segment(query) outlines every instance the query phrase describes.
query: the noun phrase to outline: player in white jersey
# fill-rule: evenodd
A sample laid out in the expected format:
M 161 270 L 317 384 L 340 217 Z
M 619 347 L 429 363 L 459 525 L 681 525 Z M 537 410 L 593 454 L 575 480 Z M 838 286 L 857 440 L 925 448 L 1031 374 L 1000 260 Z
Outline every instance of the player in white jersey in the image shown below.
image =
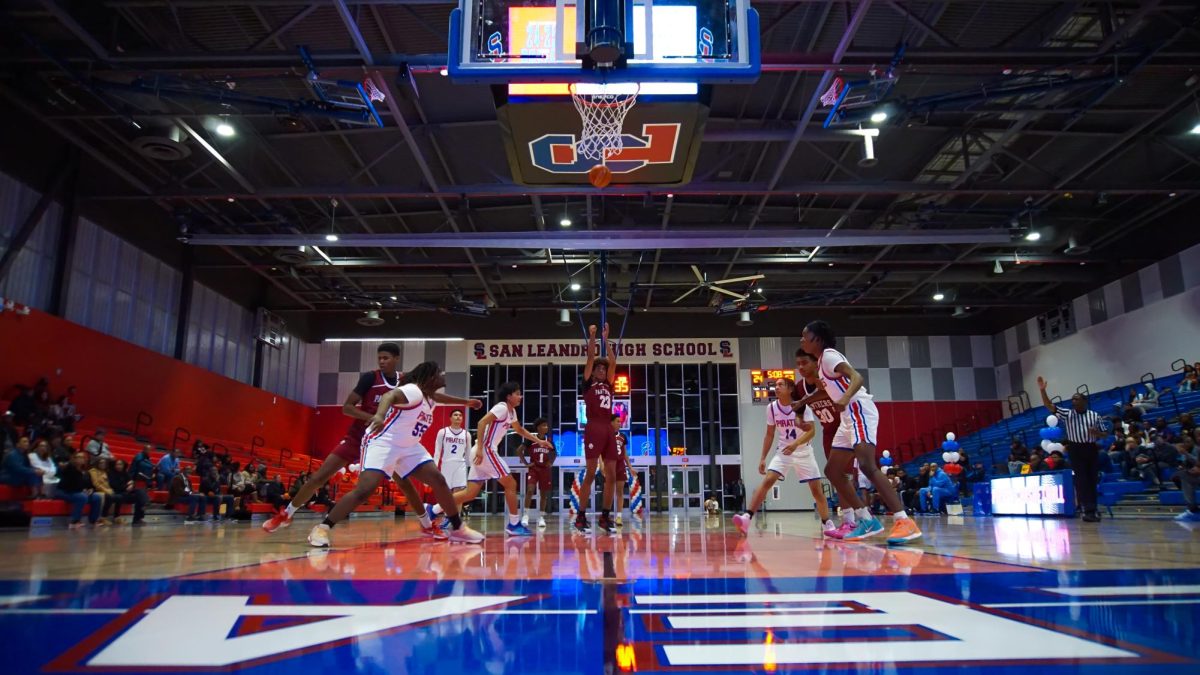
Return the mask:
M 821 471 L 817 463 L 811 443 L 815 435 L 815 418 L 811 409 L 805 408 L 803 421 L 797 420 L 796 412 L 791 407 L 795 384 L 791 379 L 781 378 L 774 383 L 776 398 L 767 410 L 767 427 L 763 442 L 758 472 L 765 477 L 755 492 L 746 511 L 734 516 L 733 521 L 743 535 L 747 534 L 752 519 L 777 481 L 786 479 L 788 473 L 793 473 L 798 482 L 808 483 L 823 525 L 822 530 L 826 533 L 835 531 L 836 527 L 830 517 L 829 507 L 821 486 Z M 767 457 L 773 445 L 776 454 L 767 465 Z
M 459 490 L 467 486 L 467 453 L 473 445 L 470 433 L 463 426 L 464 416 L 461 411 L 456 411 L 451 414 L 451 425 L 439 430 L 436 436 L 434 452 L 434 461 L 452 490 Z
M 894 527 L 887 540 L 889 544 L 900 544 L 920 538 L 922 532 L 904 510 L 903 504 L 886 476 L 877 466 L 875 441 L 878 422 L 878 411 L 870 395 L 865 388 L 862 376 L 836 348 L 836 338 L 830 326 L 825 321 L 814 321 L 806 325 L 802 333 L 800 349 L 818 358 L 820 379 L 827 394 L 833 401 L 841 417 L 830 455 L 828 471 L 842 475 L 848 473 L 850 463 L 856 458 L 863 474 L 869 478 L 883 502 L 894 517 Z M 856 529 L 845 536 L 844 540 L 860 540 L 883 532 L 883 525 L 863 507 Z
M 504 530 L 507 536 L 532 536 L 532 532 L 520 522 L 519 502 L 516 482 L 498 453 L 498 447 L 510 429 L 535 446 L 553 447 L 548 440 L 541 439 L 523 428 L 517 418 L 516 409 L 520 404 L 523 396 L 520 384 L 508 382 L 501 385 L 497 392 L 498 403 L 480 420 L 469 473 L 467 487 L 454 493 L 453 498 L 458 506 L 476 499 L 487 480 L 495 479 L 504 490 L 508 516 L 508 524 Z M 439 505 L 434 508 L 434 513 L 442 513 L 445 508 L 439 500 Z
M 381 482 L 395 475 L 402 479 L 414 478 L 428 485 L 445 509 L 452 529 L 448 539 L 465 543 L 482 543 L 483 535 L 462 524 L 452 492 L 420 441 L 422 436 L 432 423 L 433 395 L 446 384 L 444 374 L 436 362 L 429 361 L 420 364 L 407 375 L 405 384 L 384 395 L 363 439 L 360 460 L 362 469 L 356 487 L 339 500 L 322 523 L 314 527 L 307 539 L 312 546 L 324 548 L 330 545 L 329 531 L 376 491 Z

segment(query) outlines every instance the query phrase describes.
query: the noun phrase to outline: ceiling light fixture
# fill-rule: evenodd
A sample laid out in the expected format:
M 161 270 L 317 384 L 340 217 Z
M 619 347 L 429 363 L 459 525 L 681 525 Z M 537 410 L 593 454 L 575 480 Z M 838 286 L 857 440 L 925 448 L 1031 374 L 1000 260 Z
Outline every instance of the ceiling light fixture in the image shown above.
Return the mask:
M 581 289 L 581 285 L 577 282 L 574 282 L 570 284 L 570 290 L 574 291 L 578 291 Z
M 573 221 L 568 217 L 564 216 L 559 222 L 561 227 L 571 227 Z
M 1004 272 L 1001 262 L 997 259 L 994 264 L 993 271 L 994 274 L 1003 274 Z
M 395 301 L 399 298 L 398 297 L 393 295 L 394 296 L 389 296 L 390 298 L 390 300 Z
M 945 295 L 942 292 L 938 291 L 932 295 L 932 299 L 939 302 L 945 299 Z
M 216 126 L 215 130 L 218 135 L 228 138 L 236 135 L 236 130 L 233 126 L 226 122 L 221 122 Z
M 870 122 L 878 124 L 883 122 L 888 119 L 888 112 L 881 110 L 871 113 Z
M 325 240 L 328 242 L 334 242 L 338 241 L 339 237 L 336 233 L 331 232 L 325 235 Z
M 331 205 L 331 210 L 330 214 L 331 218 L 330 223 L 330 229 L 329 233 L 325 235 L 325 240 L 329 242 L 334 242 L 338 241 L 338 237 L 335 231 L 335 226 L 336 210 L 338 206 L 338 202 L 336 198 L 332 198 L 330 201 Z
M 1197 123 L 1189 132 L 1190 134 L 1195 135 L 1200 135 L 1200 123 Z
M 444 68 L 443 68 L 439 70 L 439 74 L 444 77 L 448 76 L 448 69 Z
M 1035 230 L 1031 230 L 1026 236 L 1025 239 L 1028 241 L 1035 242 L 1041 240 L 1041 233 Z

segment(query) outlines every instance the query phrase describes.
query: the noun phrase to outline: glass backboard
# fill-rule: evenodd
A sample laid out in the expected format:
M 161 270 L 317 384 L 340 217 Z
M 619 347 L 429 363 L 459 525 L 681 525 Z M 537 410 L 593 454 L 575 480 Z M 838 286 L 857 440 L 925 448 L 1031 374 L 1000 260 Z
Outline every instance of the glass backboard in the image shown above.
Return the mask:
M 623 0 L 624 57 L 611 69 L 591 69 L 588 64 L 586 30 L 590 0 L 463 0 L 452 14 L 449 74 L 455 81 L 469 83 L 660 82 L 723 83 L 749 82 L 759 77 L 758 14 L 749 7 L 749 0 Z

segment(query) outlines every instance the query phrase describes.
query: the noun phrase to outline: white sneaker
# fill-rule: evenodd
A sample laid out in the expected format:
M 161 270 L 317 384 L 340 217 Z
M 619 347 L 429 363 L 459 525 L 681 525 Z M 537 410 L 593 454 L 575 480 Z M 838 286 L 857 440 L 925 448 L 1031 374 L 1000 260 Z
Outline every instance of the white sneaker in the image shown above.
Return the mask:
M 451 542 L 469 544 L 483 544 L 485 537 L 483 534 L 463 524 L 458 530 L 451 530 L 448 534 L 448 540 Z
M 330 540 L 329 533 L 331 528 L 324 524 L 318 524 L 312 528 L 308 536 L 308 541 L 311 546 L 319 548 L 326 548 L 330 547 Z
M 537 529 L 544 529 L 548 526 L 543 516 L 539 516 L 537 523 Z
M 527 513 L 522 515 L 520 522 L 520 524 L 526 527 L 528 527 L 529 523 L 529 516 Z

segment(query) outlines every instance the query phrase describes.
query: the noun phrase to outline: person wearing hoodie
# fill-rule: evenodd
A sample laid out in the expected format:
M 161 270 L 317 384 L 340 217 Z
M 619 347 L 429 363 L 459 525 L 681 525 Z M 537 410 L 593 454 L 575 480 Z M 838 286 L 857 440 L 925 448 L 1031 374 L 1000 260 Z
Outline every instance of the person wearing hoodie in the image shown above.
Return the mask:
M 932 513 L 939 513 L 942 502 L 954 498 L 958 492 L 956 485 L 947 473 L 940 467 L 935 466 L 930 475 L 929 486 L 920 490 L 918 496 L 918 503 L 923 509 L 928 501 Z

